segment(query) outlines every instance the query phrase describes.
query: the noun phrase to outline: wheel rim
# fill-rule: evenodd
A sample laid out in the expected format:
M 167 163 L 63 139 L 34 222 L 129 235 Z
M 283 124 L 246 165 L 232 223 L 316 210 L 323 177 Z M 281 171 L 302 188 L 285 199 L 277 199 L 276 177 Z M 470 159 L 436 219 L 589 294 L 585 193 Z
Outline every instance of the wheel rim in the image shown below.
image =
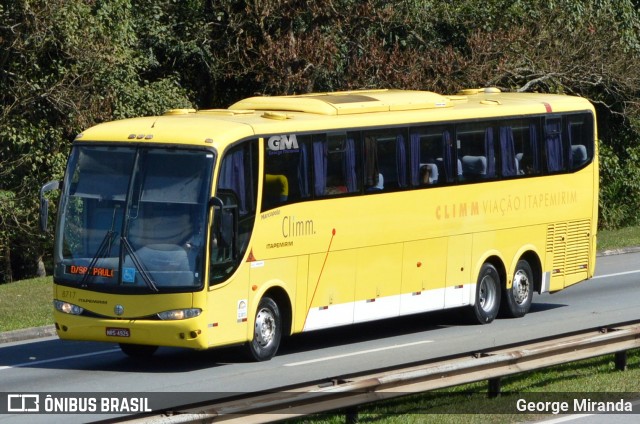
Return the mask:
M 479 294 L 479 303 L 481 308 L 486 312 L 491 311 L 495 307 L 497 294 L 496 287 L 496 281 L 491 275 L 487 275 L 482 278 L 480 283 Z
M 264 308 L 259 311 L 256 317 L 255 328 L 255 339 L 260 346 L 264 348 L 270 344 L 274 339 L 276 331 L 276 325 L 274 316 L 272 312 L 268 309 Z
M 528 298 L 529 294 L 530 286 L 530 282 L 527 273 L 523 270 L 520 269 L 516 271 L 513 280 L 513 285 L 512 290 L 514 299 L 516 303 L 520 305 L 526 302 Z

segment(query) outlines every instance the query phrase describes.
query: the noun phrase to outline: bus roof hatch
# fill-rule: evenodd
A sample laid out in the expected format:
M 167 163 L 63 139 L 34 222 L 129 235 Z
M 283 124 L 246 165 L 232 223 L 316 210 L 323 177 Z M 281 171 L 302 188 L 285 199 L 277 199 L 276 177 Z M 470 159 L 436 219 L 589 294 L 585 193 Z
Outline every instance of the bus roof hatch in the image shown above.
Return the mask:
M 309 113 L 325 115 L 343 115 L 382 112 L 440 108 L 449 107 L 453 104 L 449 98 L 432 92 L 424 91 L 380 90 L 364 90 L 360 91 L 325 93 L 316 93 L 288 96 L 274 96 L 254 97 L 242 100 L 230 106 L 229 110 L 245 109 Z

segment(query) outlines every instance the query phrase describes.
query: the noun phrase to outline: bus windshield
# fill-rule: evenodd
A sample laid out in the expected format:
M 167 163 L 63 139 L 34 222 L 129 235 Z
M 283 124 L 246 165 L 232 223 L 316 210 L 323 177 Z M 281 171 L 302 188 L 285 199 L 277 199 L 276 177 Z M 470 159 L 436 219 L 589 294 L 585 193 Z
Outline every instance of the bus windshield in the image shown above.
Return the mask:
M 205 232 L 205 223 L 214 158 L 213 152 L 167 148 L 131 146 L 127 147 L 78 145 L 73 148 L 68 164 L 61 201 L 54 259 L 54 278 L 57 283 L 102 291 L 135 293 L 191 291 L 201 288 L 203 283 Z

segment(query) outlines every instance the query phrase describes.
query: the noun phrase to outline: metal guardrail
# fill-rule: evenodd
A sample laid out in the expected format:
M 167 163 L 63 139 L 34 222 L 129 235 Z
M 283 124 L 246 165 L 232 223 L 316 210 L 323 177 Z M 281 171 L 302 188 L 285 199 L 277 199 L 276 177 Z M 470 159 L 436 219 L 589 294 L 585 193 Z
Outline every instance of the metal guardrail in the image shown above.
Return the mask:
M 608 354 L 616 353 L 616 366 L 620 369 L 626 368 L 626 350 L 640 348 L 640 322 L 608 327 L 510 346 L 471 355 L 352 377 L 344 377 L 321 384 L 294 387 L 262 393 L 251 394 L 231 400 L 218 401 L 192 408 L 168 411 L 160 415 L 140 417 L 125 421 L 130 423 L 167 424 L 212 422 L 239 423 L 266 423 L 284 419 L 347 408 L 390 398 L 485 380 L 489 380 L 489 396 L 497 394 L 500 389 L 500 378 L 510 375 Z

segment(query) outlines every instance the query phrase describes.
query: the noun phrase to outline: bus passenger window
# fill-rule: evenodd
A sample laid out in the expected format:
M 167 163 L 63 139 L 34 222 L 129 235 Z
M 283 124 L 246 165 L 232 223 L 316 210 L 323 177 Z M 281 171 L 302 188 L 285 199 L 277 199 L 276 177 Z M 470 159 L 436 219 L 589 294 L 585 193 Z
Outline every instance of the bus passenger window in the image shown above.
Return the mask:
M 355 193 L 360 191 L 358 147 L 358 138 L 352 134 L 340 133 L 340 134 L 316 135 L 313 140 L 314 174 L 314 191 L 317 196 L 332 196 L 350 193 Z
M 375 192 L 383 190 L 394 190 L 407 187 L 408 175 L 408 155 L 406 130 L 394 128 L 384 130 L 367 132 L 364 133 L 364 180 L 365 192 Z
M 569 160 L 571 169 L 575 170 L 590 162 L 593 156 L 593 137 L 592 116 L 586 115 L 572 116 L 568 117 L 568 135 L 570 147 L 570 151 Z
M 309 160 L 308 148 L 310 137 L 290 135 L 287 140 L 290 144 L 286 145 L 281 141 L 281 136 L 275 136 L 267 139 L 264 144 L 265 151 L 262 199 L 262 211 L 277 207 L 281 205 L 296 202 L 310 197 L 309 180 Z
M 461 124 L 457 129 L 457 139 L 458 157 L 461 161 L 462 173 L 463 180 L 472 181 L 488 178 L 494 178 L 496 175 L 496 164 L 494 128 L 488 123 Z
M 516 175 L 535 175 L 540 174 L 540 166 L 538 140 L 538 128 L 536 124 L 530 120 L 514 120 L 504 123 L 512 130 L 514 146 Z
M 441 126 L 435 126 L 431 127 L 423 127 L 411 129 L 409 140 L 411 185 L 416 186 L 431 185 L 440 184 L 453 181 L 456 173 L 454 162 L 454 151 L 451 137 L 451 133 L 447 127 Z

